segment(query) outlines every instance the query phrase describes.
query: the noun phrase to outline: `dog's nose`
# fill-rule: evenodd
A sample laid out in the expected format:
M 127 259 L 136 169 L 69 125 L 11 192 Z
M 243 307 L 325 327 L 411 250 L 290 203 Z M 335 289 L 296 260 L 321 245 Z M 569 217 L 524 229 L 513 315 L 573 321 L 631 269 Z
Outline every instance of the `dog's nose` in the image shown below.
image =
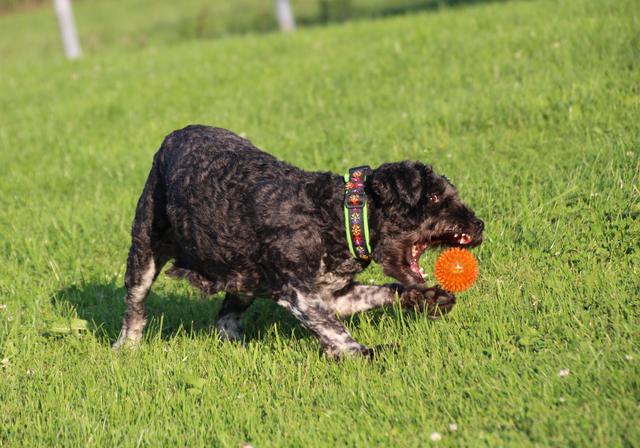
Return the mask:
M 479 230 L 477 231 L 482 231 L 484 228 L 484 222 L 481 220 L 477 218 L 475 218 L 473 222 L 474 226 Z

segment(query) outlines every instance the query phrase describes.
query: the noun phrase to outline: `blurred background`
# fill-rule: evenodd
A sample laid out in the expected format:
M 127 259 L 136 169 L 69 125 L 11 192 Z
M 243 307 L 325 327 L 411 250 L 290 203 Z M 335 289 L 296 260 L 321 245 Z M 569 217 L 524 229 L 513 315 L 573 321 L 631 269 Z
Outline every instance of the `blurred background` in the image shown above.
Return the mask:
M 80 0 L 72 2 L 75 19 L 81 47 L 84 53 L 94 53 L 108 49 L 132 49 L 196 39 L 211 39 L 240 34 L 273 32 L 279 29 L 277 3 L 288 4 L 297 27 L 321 26 L 326 24 L 366 18 L 378 18 L 457 6 L 465 4 L 482 3 L 492 0 L 286 0 L 282 2 L 274 0 L 143 0 Z M 42 0 L 0 0 L 0 58 L 19 53 L 22 57 L 27 53 L 37 57 L 50 56 L 63 51 L 54 14 L 53 2 Z M 33 32 L 25 34 L 25 28 L 30 28 Z

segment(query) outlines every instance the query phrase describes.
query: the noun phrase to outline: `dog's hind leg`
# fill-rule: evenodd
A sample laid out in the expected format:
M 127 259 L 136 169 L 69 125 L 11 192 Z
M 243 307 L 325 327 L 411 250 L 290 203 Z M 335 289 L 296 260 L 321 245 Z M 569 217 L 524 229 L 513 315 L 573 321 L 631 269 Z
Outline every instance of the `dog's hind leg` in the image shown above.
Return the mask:
M 251 297 L 236 295 L 227 292 L 216 322 L 216 327 L 218 328 L 221 338 L 236 341 L 241 340 L 243 336 L 243 326 L 241 320 L 241 316 L 252 303 L 254 299 Z
M 127 290 L 125 301 L 127 307 L 123 319 L 122 328 L 118 340 L 114 343 L 113 348 L 117 349 L 125 345 L 135 345 L 141 340 L 143 330 L 146 324 L 146 319 L 144 302 L 149 292 L 150 288 L 160 269 L 157 265 L 153 256 L 147 257 L 143 257 L 136 255 L 130 255 L 130 258 L 139 258 L 133 263 L 128 263 L 126 278 L 125 283 Z
M 172 246 L 169 229 L 169 225 L 165 209 L 166 200 L 157 169 L 157 165 L 154 160 L 154 165 L 149 175 L 143 192 L 138 202 L 132 230 L 132 242 L 127 261 L 127 268 L 125 276 L 125 286 L 127 290 L 125 299 L 126 309 L 119 338 L 112 347 L 116 350 L 124 345 L 134 345 L 141 340 L 146 321 L 144 303 L 152 284 L 164 265 L 172 255 Z

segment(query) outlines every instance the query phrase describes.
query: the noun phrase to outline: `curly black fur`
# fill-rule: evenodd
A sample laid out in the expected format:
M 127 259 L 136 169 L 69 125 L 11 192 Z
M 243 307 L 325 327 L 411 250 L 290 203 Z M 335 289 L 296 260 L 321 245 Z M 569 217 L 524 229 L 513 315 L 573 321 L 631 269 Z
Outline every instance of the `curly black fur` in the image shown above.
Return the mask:
M 365 189 L 369 202 L 369 223 L 373 258 L 386 272 L 404 285 L 360 286 L 352 279 L 367 266 L 351 256 L 346 242 L 343 208 L 344 181 L 341 176 L 328 172 L 306 172 L 279 160 L 228 130 L 203 126 L 189 126 L 168 135 L 157 153 L 136 210 L 125 279 L 127 308 L 120 337 L 115 346 L 139 340 L 145 323 L 144 300 L 154 279 L 169 260 L 175 262 L 167 274 L 185 278 L 207 295 L 224 290 L 227 294 L 218 322 L 222 335 L 231 338 L 241 338 L 240 316 L 256 295 L 269 296 L 288 309 L 318 337 L 329 356 L 371 352 L 350 337 L 336 316 L 392 303 L 397 293 L 414 308 L 423 296 L 423 308 L 435 315 L 449 310 L 455 301 L 454 297 L 439 289 L 421 287 L 424 278 L 416 269 L 416 259 L 426 248 L 436 245 L 478 245 L 482 240 L 483 223 L 460 201 L 456 190 L 447 179 L 434 173 L 430 167 L 418 162 L 386 163 L 368 173 Z

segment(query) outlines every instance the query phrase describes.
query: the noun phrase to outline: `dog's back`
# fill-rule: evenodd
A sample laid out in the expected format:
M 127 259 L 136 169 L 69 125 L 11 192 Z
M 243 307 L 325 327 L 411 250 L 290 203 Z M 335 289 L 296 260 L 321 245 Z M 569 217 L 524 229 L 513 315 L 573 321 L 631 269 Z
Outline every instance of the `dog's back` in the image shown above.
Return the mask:
M 165 241 L 171 241 L 171 255 L 177 267 L 204 273 L 216 282 L 210 289 L 252 289 L 263 281 L 257 270 L 263 258 L 270 256 L 269 235 L 282 234 L 288 226 L 298 227 L 295 216 L 311 216 L 315 208 L 309 198 L 307 189 L 300 187 L 327 175 L 305 172 L 292 166 L 255 147 L 247 140 L 225 129 L 194 125 L 174 132 L 167 137 L 157 153 L 140 203 L 145 204 L 145 196 L 154 195 L 153 212 L 146 211 L 151 218 L 159 223 L 166 233 Z M 295 251 L 295 240 L 288 242 Z M 309 207 L 309 213 L 299 210 Z M 316 226 L 309 226 L 315 233 Z M 145 215 L 144 209 L 138 211 Z

